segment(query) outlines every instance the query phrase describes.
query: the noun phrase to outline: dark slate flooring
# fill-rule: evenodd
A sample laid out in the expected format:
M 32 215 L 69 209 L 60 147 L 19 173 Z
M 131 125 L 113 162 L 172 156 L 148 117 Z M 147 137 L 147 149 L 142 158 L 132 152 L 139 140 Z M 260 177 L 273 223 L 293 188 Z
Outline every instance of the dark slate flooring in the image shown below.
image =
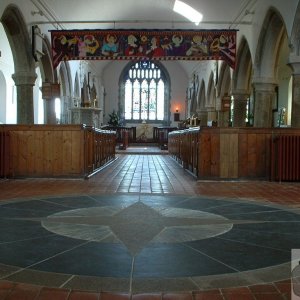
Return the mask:
M 163 285 L 170 288 L 174 286 L 189 290 L 212 287 L 226 281 L 248 281 L 258 283 L 267 279 L 280 280 L 288 277 L 291 257 L 291 249 L 300 248 L 300 215 L 295 211 L 290 211 L 279 205 L 265 205 L 250 201 L 223 198 L 219 199 L 207 197 L 178 195 L 115 194 L 107 195 L 57 196 L 3 202 L 0 206 L 0 279 L 29 281 L 37 284 L 93 290 L 100 284 L 108 288 L 114 285 L 113 289 L 121 291 L 130 285 L 135 292 L 159 289 Z

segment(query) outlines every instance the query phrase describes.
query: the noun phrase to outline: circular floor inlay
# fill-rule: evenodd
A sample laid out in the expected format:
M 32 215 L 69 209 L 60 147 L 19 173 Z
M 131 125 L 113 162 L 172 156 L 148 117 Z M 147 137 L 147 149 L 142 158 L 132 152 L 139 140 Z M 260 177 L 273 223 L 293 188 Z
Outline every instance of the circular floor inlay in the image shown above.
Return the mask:
M 152 208 L 142 202 L 137 202 L 127 207 L 119 206 L 112 206 L 94 207 L 64 211 L 49 216 L 42 221 L 42 226 L 48 230 L 57 234 L 78 239 L 108 243 L 121 242 L 126 246 L 132 255 L 136 255 L 138 251 L 142 250 L 148 243 L 178 243 L 199 240 L 223 234 L 231 229 L 233 225 L 227 218 L 211 213 L 196 210 L 180 208 Z
M 89 195 L 73 197 L 55 197 L 3 203 L 0 206 L 0 264 L 27 270 L 106 278 L 129 278 L 134 281 L 140 278 L 196 278 L 213 275 L 231 274 L 265 268 L 289 262 L 292 248 L 300 248 L 300 217 L 298 213 L 280 207 L 252 202 L 179 195 L 160 195 L 116 194 L 114 195 Z

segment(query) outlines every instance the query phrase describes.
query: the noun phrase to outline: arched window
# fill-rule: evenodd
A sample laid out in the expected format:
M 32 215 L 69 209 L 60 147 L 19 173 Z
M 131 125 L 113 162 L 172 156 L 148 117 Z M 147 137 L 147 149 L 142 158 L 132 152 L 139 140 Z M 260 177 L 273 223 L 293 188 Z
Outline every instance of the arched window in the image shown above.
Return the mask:
M 130 64 L 123 73 L 121 80 L 121 96 L 124 100 L 121 102 L 123 107 L 122 111 L 126 122 L 146 121 L 153 122 L 168 123 L 170 114 L 169 109 L 169 81 L 165 70 L 155 62 L 149 61 L 141 61 Z

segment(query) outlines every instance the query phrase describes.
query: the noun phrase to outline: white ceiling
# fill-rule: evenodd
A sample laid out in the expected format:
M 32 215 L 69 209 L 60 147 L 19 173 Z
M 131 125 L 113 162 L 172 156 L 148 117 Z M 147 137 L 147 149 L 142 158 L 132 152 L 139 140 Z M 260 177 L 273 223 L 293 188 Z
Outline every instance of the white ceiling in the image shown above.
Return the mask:
M 207 28 L 212 29 L 227 28 L 236 21 L 249 21 L 249 15 L 245 17 L 245 12 L 251 10 L 257 0 L 185 0 L 185 2 L 203 14 L 203 21 L 198 27 L 173 11 L 174 0 L 84 0 L 31 0 L 38 10 L 43 12 L 43 16 L 37 14 L 33 17 L 35 21 L 46 21 L 55 18 L 65 29 L 79 29 L 86 28 L 90 29 L 113 28 L 144 28 L 149 27 L 153 29 L 159 27 L 169 29 L 175 28 L 182 29 L 186 28 L 191 29 L 203 29 Z M 71 24 L 63 23 L 65 21 L 74 21 Z
M 188 4 L 203 14 L 203 21 L 197 26 L 172 10 L 175 0 L 83 0 L 30 0 L 31 4 L 34 9 L 30 19 L 41 27 L 43 32 L 55 29 L 162 29 L 237 29 L 242 23 L 251 23 L 252 15 L 246 13 L 255 9 L 256 0 L 185 0 L 184 2 Z M 184 68 L 190 75 L 192 64 L 182 62 Z

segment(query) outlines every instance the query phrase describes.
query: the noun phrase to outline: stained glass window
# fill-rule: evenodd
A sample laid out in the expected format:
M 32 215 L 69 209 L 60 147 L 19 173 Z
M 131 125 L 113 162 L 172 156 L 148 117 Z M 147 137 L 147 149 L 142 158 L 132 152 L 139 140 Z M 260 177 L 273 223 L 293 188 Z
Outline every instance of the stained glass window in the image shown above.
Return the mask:
M 145 120 L 160 121 L 164 120 L 165 112 L 165 80 L 159 67 L 155 63 L 148 61 L 141 61 L 132 65 L 125 77 L 125 97 L 124 114 L 126 120 Z

